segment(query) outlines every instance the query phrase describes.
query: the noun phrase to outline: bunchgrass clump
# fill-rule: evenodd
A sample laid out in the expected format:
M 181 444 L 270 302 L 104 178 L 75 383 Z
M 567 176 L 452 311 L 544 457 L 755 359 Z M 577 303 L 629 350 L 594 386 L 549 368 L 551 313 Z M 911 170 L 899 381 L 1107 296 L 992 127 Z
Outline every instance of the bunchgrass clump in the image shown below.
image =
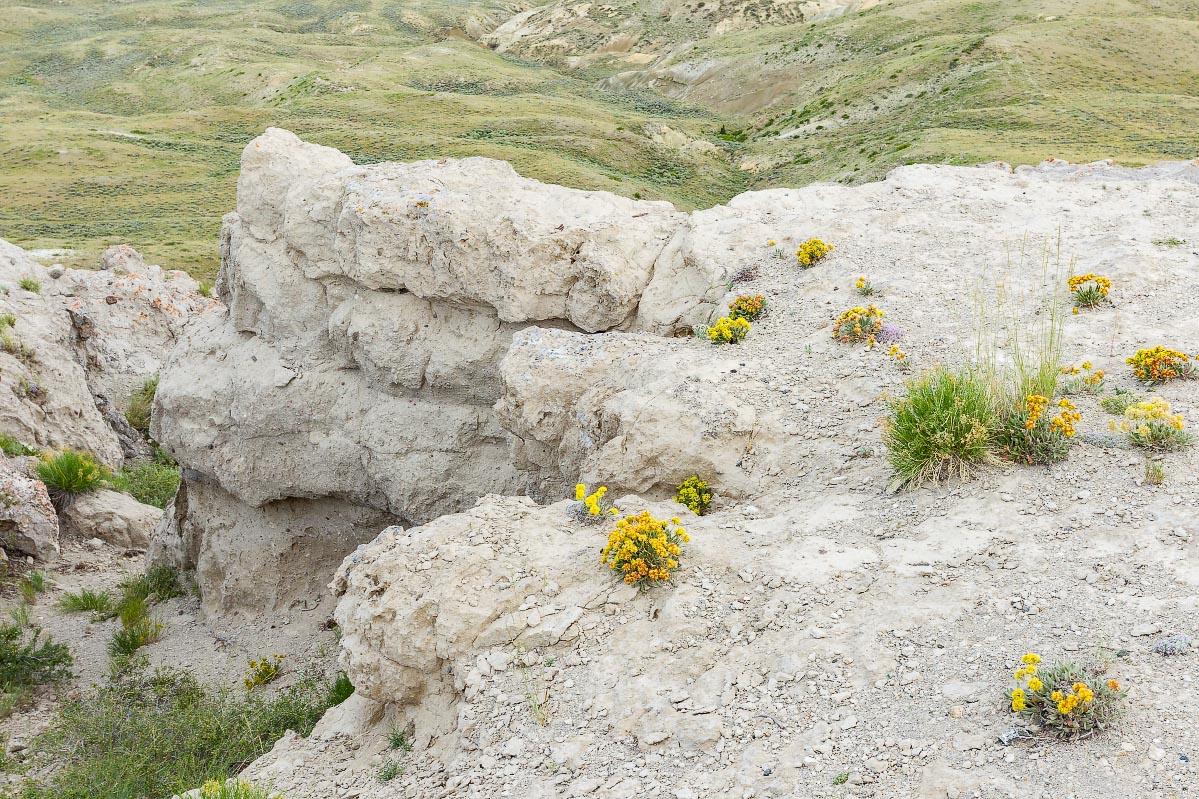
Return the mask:
M 140 502 L 164 509 L 177 493 L 181 477 L 179 468 L 154 461 L 139 461 L 126 466 L 116 473 L 108 477 L 106 481 L 112 489 L 128 494 Z
M 1149 485 L 1162 485 L 1166 479 L 1166 474 L 1164 466 L 1160 461 L 1152 460 L 1145 461 L 1144 478 L 1144 482 Z
M 67 449 L 57 453 L 43 453 L 42 459 L 37 466 L 38 477 L 46 486 L 53 501 L 60 508 L 76 496 L 93 491 L 102 486 L 111 473 L 106 468 L 96 462 L 94 458 L 88 453 Z
M 1029 395 L 1015 410 L 1004 415 L 993 437 L 994 444 L 1005 457 L 1017 463 L 1030 464 L 1042 464 L 1064 460 L 1067 456 L 1071 439 L 1075 434 L 1075 424 L 1082 416 L 1068 399 L 1061 399 L 1056 404 L 1054 415 L 1049 416 L 1050 399 L 1037 395 Z
M 1125 412 L 1125 418 L 1118 425 L 1113 421 L 1109 424 L 1113 431 L 1123 432 L 1131 445 L 1143 449 L 1155 451 L 1168 451 L 1184 449 L 1192 443 L 1193 437 L 1186 429 L 1184 417 L 1180 414 L 1172 413 L 1169 403 L 1157 397 L 1132 404 Z
M 1120 714 L 1127 693 L 1115 679 L 1103 679 L 1103 670 L 1096 666 L 1083 666 L 1070 662 L 1057 662 L 1046 668 L 1040 668 L 1041 657 L 1034 653 L 1028 653 L 1022 657 L 1022 664 L 1013 675 L 1015 686 L 1006 693 L 1011 710 L 1024 716 L 1043 733 L 1065 739 L 1085 738 L 1109 726 Z
M 32 571 L 21 577 L 19 584 L 19 591 L 24 602 L 29 605 L 36 604 L 38 594 L 44 593 L 48 587 L 48 580 L 44 572 L 38 571 Z
M 31 277 L 25 277 L 18 280 L 18 285 L 25 290 L 34 293 L 40 293 L 41 285 L 39 281 Z
M 678 487 L 676 492 L 675 501 L 686 506 L 694 513 L 701 516 L 706 514 L 710 508 L 713 497 L 713 494 L 708 484 L 697 476 L 692 476 L 683 481 Z
M 156 375 L 145 380 L 142 385 L 131 393 L 129 405 L 125 413 L 126 419 L 132 427 L 144 435 L 148 434 L 151 418 L 151 410 L 156 391 L 159 383 L 159 377 Z
M 322 675 L 310 674 L 275 694 L 206 688 L 188 671 L 166 668 L 150 671 L 140 660 L 61 704 L 48 730 L 30 741 L 30 755 L 38 762 L 56 763 L 56 769 L 35 771 L 35 776 L 13 793 L 20 799 L 158 799 L 187 791 L 210 780 L 222 781 L 235 776 L 245 765 L 270 749 L 289 729 L 306 736 L 329 706 L 329 685 Z
M 93 591 L 86 588 L 78 592 L 68 592 L 61 597 L 58 604 L 59 608 L 65 612 L 70 613 L 90 612 L 102 616 L 106 616 L 112 612 L 115 604 L 111 595 L 103 591 Z
M 968 369 L 955 371 L 938 367 L 908 382 L 906 395 L 891 401 L 882 439 L 888 450 L 888 460 L 895 472 L 892 488 L 954 478 L 967 478 L 979 467 L 994 459 L 989 446 L 990 432 L 996 425 L 996 414 L 987 382 L 979 373 Z
M 153 616 L 152 609 L 154 605 L 171 598 L 183 595 L 176 570 L 167 566 L 154 566 L 141 575 L 128 577 L 120 583 L 120 597 L 109 613 L 119 619 L 120 627 L 114 633 L 109 645 L 109 653 L 117 662 L 125 662 L 140 648 L 161 639 L 163 625 Z
M 328 691 L 327 703 L 330 707 L 339 705 L 353 695 L 355 689 L 350 679 L 346 673 L 339 671 L 330 685 Z
M 1144 399 L 1142 396 L 1122 388 L 1118 388 L 1111 394 L 1103 397 L 1100 401 L 1100 405 L 1106 412 L 1118 416 L 1123 416 L 1128 408 Z

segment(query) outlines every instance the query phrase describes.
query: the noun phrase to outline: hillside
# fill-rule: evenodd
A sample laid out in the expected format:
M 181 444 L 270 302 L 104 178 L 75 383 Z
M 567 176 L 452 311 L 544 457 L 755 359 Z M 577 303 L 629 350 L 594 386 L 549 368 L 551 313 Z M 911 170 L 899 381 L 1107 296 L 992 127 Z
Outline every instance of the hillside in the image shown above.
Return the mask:
M 90 265 L 106 245 L 128 241 L 159 262 L 210 279 L 215 273 L 219 217 L 233 202 L 238 152 L 267 125 L 282 125 L 351 154 L 360 163 L 477 154 L 511 161 L 523 174 L 567 185 L 672 201 L 684 209 L 719 203 L 747 188 L 802 185 L 817 180 L 865 182 L 902 163 L 1036 162 L 1049 155 L 1082 161 L 1108 157 L 1133 165 L 1194 156 L 1199 89 L 1199 4 L 1189 0 L 1155 2 L 902 0 L 891 2 L 665 2 L 513 4 L 424 2 L 414 6 L 376 0 L 258 3 L 235 0 L 198 4 L 182 0 L 5 2 L 0 9 L 0 235 L 29 248 L 72 248 L 67 264 Z

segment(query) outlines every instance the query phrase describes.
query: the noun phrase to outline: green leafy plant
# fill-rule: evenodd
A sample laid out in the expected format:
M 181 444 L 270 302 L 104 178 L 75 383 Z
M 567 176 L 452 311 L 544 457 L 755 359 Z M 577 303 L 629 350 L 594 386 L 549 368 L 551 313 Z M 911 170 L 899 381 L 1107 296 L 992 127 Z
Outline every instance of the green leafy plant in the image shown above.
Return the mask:
M 708 484 L 697 476 L 692 476 L 683 481 L 678 487 L 674 501 L 686 506 L 697 515 L 705 515 L 709 509 L 713 498 L 712 492 Z
M 0 434 L 0 449 L 6 457 L 36 456 L 40 454 L 38 450 L 25 444 L 8 435 Z
M 1103 670 L 1096 666 L 1081 666 L 1072 662 L 1057 662 L 1046 668 L 1039 667 L 1041 657 L 1035 653 L 1027 653 L 1013 676 L 1015 685 L 1007 694 L 1011 710 L 1027 718 L 1044 733 L 1066 739 L 1079 739 L 1087 737 L 1109 726 L 1121 713 L 1127 692 L 1115 679 L 1103 680 Z
M 18 285 L 25 290 L 34 293 L 40 293 L 41 287 L 40 282 L 33 278 L 29 277 L 25 277 L 18 280 Z
M 48 584 L 46 575 L 40 571 L 32 571 L 22 577 L 19 584 L 19 588 L 23 601 L 27 604 L 32 605 L 36 603 L 37 594 L 43 593 L 47 590 Z
M 1109 427 L 1114 431 L 1124 432 L 1130 445 L 1146 450 L 1165 451 L 1184 449 L 1192 443 L 1193 437 L 1185 428 L 1184 415 L 1172 413 L 1169 403 L 1157 397 L 1131 404 L 1125 412 L 1125 418 L 1117 425 L 1113 420 Z
M 412 743 L 405 731 L 397 727 L 393 727 L 389 730 L 388 737 L 388 748 L 392 750 L 401 750 L 407 752 L 411 751 L 412 747 Z
M 329 688 L 328 699 L 329 706 L 335 706 L 339 705 L 353 695 L 355 689 L 350 679 L 346 673 L 339 671 L 336 675 Z
M 1106 396 L 1100 400 L 1100 404 L 1103 409 L 1112 415 L 1123 416 L 1128 408 L 1144 399 L 1142 396 L 1122 388 L 1117 388 L 1114 393 Z
M 1051 403 L 1047 398 L 1037 395 L 1030 395 L 1017 409 L 1005 415 L 994 434 L 994 443 L 1009 460 L 1025 464 L 1038 464 L 1049 463 L 1065 459 L 1069 450 L 1070 440 L 1075 434 L 1075 423 L 1082 418 L 1070 400 L 1062 399 L 1058 401 L 1055 415 L 1051 417 L 1046 413 Z
M 26 628 L 16 624 L 0 623 L 0 688 L 7 693 L 17 689 L 61 681 L 70 678 L 73 661 L 69 648 L 66 644 L 54 642 L 48 635 L 43 641 L 39 627 Z
M 156 375 L 145 380 L 142 385 L 131 393 L 129 405 L 125 413 L 125 417 L 131 426 L 145 435 L 148 434 L 151 420 L 151 409 L 160 378 Z
M 883 440 L 888 452 L 888 460 L 895 472 L 892 488 L 970 476 L 978 467 L 993 460 L 990 448 L 990 433 L 997 421 L 989 385 L 983 376 L 972 370 L 951 371 L 940 366 L 908 382 L 906 396 L 892 400 L 884 424 Z
M 109 654 L 115 659 L 126 660 L 141 647 L 159 641 L 164 626 L 151 615 L 149 607 L 144 599 L 136 598 L 124 601 L 117 611 L 121 627 L 115 631 L 109 645 Z
M 172 465 L 167 465 L 152 461 L 139 461 L 126 466 L 116 473 L 108 477 L 106 481 L 111 488 L 128 494 L 142 503 L 165 509 L 177 493 L 181 477 L 179 467 Z
M 384 761 L 377 771 L 377 777 L 380 782 L 389 782 L 402 774 L 403 770 L 402 766 L 396 761 L 389 759 Z

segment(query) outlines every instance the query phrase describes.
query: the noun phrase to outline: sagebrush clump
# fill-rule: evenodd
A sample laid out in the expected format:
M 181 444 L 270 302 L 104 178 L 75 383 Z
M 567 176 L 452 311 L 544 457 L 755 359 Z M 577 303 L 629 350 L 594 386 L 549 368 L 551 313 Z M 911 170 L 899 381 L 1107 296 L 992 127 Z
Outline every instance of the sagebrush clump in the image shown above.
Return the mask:
M 710 487 L 705 481 L 696 476 L 692 476 L 683 481 L 678 487 L 676 492 L 675 501 L 686 506 L 694 513 L 701 516 L 707 513 L 710 507 L 713 497 Z
M 1119 715 L 1126 692 L 1115 679 L 1104 680 L 1101 670 L 1093 666 L 1082 666 L 1069 662 L 1058 662 L 1044 669 L 1039 668 L 1041 657 L 1035 653 L 1026 653 L 1013 677 L 1016 686 L 1008 691 L 1008 699 L 1011 709 L 1031 720 L 1042 732 L 1066 739 L 1086 737 L 1106 727 Z

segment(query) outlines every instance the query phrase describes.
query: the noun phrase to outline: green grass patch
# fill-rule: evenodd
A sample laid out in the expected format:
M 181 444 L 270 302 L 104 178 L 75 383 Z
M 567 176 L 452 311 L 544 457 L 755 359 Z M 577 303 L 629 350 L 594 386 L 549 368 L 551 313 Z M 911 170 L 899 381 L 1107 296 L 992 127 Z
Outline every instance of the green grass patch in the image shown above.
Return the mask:
M 110 477 L 107 482 L 114 489 L 128 494 L 143 503 L 164 509 L 174 497 L 180 484 L 180 468 L 152 461 L 142 461 L 127 466 Z
M 0 449 L 6 457 L 33 456 L 39 455 L 40 451 L 35 448 L 29 446 L 6 434 L 0 434 Z
M 110 613 L 113 609 L 115 604 L 112 596 L 106 592 L 84 589 L 78 592 L 68 592 L 60 599 L 58 605 L 61 610 L 68 613 L 91 612 L 102 616 Z
M 59 505 L 68 501 L 77 495 L 93 491 L 102 486 L 109 474 L 107 469 L 97 463 L 90 454 L 72 450 L 65 450 L 39 461 L 37 468 L 38 477 L 47 487 L 52 499 Z
M 34 739 L 29 746 L 34 763 L 56 762 L 61 766 L 52 773 L 32 779 L 13 792 L 16 799 L 160 799 L 198 787 L 210 780 L 225 781 L 267 750 L 289 729 L 306 736 L 329 705 L 329 684 L 319 675 L 305 675 L 296 684 L 272 695 L 228 691 L 202 685 L 189 671 L 165 667 L 150 672 L 141 664 L 134 664 L 61 706 L 47 731 Z
M 132 392 L 128 408 L 124 414 L 130 425 L 144 435 L 148 435 L 151 419 L 151 411 L 152 405 L 160 378 L 156 375 L 145 380 L 141 386 Z

